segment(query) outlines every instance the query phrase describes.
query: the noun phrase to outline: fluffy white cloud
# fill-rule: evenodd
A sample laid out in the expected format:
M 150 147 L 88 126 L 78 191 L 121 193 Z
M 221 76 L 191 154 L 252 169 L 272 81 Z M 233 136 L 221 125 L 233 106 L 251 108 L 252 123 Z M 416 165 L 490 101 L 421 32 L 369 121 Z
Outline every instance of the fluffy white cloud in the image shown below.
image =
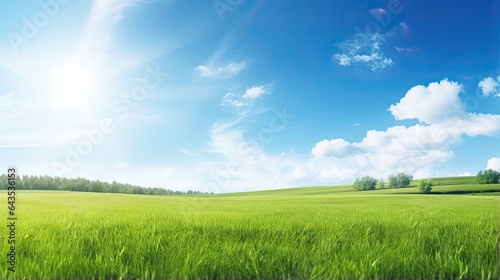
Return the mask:
M 311 152 L 315 157 L 320 158 L 338 155 L 339 154 L 345 151 L 350 145 L 351 144 L 343 139 L 333 139 L 331 140 L 325 140 L 318 142 L 315 146 L 311 151 Z
M 392 59 L 385 56 L 383 48 L 386 44 L 386 40 L 384 35 L 374 34 L 370 36 L 363 34 L 356 34 L 353 39 L 346 40 L 339 45 L 340 52 L 334 55 L 333 58 L 338 61 L 339 65 L 346 66 L 360 66 L 369 68 L 372 72 L 377 72 L 381 71 L 393 63 Z
M 427 86 L 416 86 L 409 90 L 399 103 L 390 107 L 391 112 L 397 120 L 408 119 L 417 119 L 422 123 L 411 126 L 393 126 L 383 131 L 369 130 L 360 142 L 349 142 L 342 139 L 324 140 L 317 143 L 311 151 L 313 158 L 308 170 L 310 176 L 323 180 L 332 181 L 366 174 L 377 177 L 383 177 L 396 172 L 407 172 L 413 174 L 417 177 L 425 177 L 432 174 L 432 167 L 453 157 L 452 146 L 460 143 L 463 136 L 475 137 L 480 135 L 487 136 L 497 136 L 500 132 L 500 115 L 470 113 L 465 111 L 465 107 L 458 95 L 461 91 L 461 85 L 444 79 L 439 83 L 432 83 Z M 494 158 L 487 164 L 497 167 L 498 159 Z
M 238 75 L 242 71 L 246 68 L 246 63 L 230 63 L 223 67 L 216 67 L 205 65 L 200 65 L 195 68 L 195 74 L 197 78 L 218 79 L 231 78 Z
M 378 178 L 384 178 L 393 173 L 402 172 L 413 174 L 415 178 L 435 176 L 434 168 L 441 163 L 448 161 L 454 156 L 453 146 L 460 144 L 464 136 L 472 137 L 479 136 L 496 136 L 500 134 L 500 115 L 471 113 L 465 111 L 465 107 L 459 97 L 462 87 L 458 84 L 445 79 L 440 82 L 417 86 L 409 90 L 396 105 L 392 105 L 390 110 L 396 119 L 418 119 L 421 123 L 410 126 L 397 125 L 383 130 L 367 130 L 365 137 L 359 141 L 350 142 L 344 139 L 323 140 L 316 143 L 311 150 L 311 155 L 299 158 L 282 155 L 278 156 L 267 154 L 264 148 L 249 140 L 257 138 L 251 135 L 239 124 L 241 117 L 236 118 L 233 122 L 214 125 L 210 131 L 210 140 L 206 152 L 220 156 L 220 161 L 207 162 L 201 170 L 212 178 L 211 186 L 217 186 L 216 191 L 234 191 L 244 187 L 251 189 L 260 188 L 275 188 L 304 183 L 311 184 L 315 182 L 328 184 L 341 183 L 352 180 L 357 176 L 368 175 Z M 488 167 L 499 168 L 500 158 L 493 158 L 488 163 Z M 239 95 L 231 94 L 226 96 L 242 102 L 250 100 L 243 98 L 244 92 Z M 420 103 L 426 104 L 425 108 Z
M 492 169 L 498 171 L 500 171 L 500 157 L 494 157 L 488 160 L 486 169 Z
M 457 83 L 446 80 L 436 83 L 431 83 L 427 87 L 420 85 L 411 88 L 401 100 L 395 105 L 391 105 L 389 110 L 396 120 L 417 119 L 421 122 L 430 124 L 449 119 L 462 118 L 465 116 L 465 107 L 459 98 L 459 94 L 462 90 L 462 86 Z
M 500 97 L 500 76 L 498 76 L 496 80 L 492 77 L 488 77 L 479 82 L 478 86 L 482 89 L 483 95 L 484 96 L 492 95 L 498 97 Z

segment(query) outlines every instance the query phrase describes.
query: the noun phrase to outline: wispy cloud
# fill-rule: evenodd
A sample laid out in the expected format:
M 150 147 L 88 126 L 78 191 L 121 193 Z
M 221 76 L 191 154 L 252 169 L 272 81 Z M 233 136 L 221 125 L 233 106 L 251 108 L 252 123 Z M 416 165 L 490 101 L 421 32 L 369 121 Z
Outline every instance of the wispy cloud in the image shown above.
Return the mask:
M 253 105 L 256 101 L 264 95 L 271 93 L 271 85 L 264 86 L 254 86 L 247 88 L 244 92 L 239 94 L 232 92 L 228 92 L 221 100 L 220 105 L 227 107 L 234 107 L 238 108 L 245 107 Z
M 376 33 L 372 35 L 358 34 L 354 36 L 354 38 L 346 40 L 338 45 L 340 52 L 334 55 L 333 58 L 342 66 L 353 66 L 367 68 L 374 72 L 380 72 L 393 63 L 392 59 L 386 56 L 385 51 L 388 45 L 386 39 L 387 35 L 383 35 Z
M 238 93 L 230 92 L 221 99 L 221 106 L 231 106 L 233 114 L 231 118 L 219 121 L 213 124 L 208 131 L 209 136 L 207 140 L 198 151 L 187 151 L 188 156 L 202 156 L 204 160 L 199 162 L 200 166 L 199 171 L 209 176 L 208 186 L 215 186 L 217 192 L 239 191 L 243 189 L 250 190 L 273 188 L 289 187 L 287 173 L 294 165 L 294 160 L 283 153 L 275 154 L 269 154 L 265 152 L 267 146 L 278 137 L 279 133 L 285 130 L 295 116 L 290 114 L 284 109 L 280 111 L 276 109 L 270 110 L 262 107 L 257 101 L 261 99 L 266 95 L 271 94 L 272 84 L 249 87 Z M 254 127 L 255 123 L 263 124 L 262 127 Z
M 149 2 L 142 0 L 94 0 L 92 6 L 85 29 L 80 44 L 80 51 L 84 53 L 101 52 L 109 48 L 113 41 L 113 34 L 117 24 L 124 18 L 125 11 L 131 7 L 133 7 Z
M 213 125 L 209 132 L 210 136 L 207 144 L 208 148 L 203 152 L 213 154 L 217 160 L 202 163 L 201 171 L 209 175 L 216 187 L 216 192 L 225 192 L 238 191 L 242 189 L 253 190 L 271 188 L 280 188 L 290 186 L 287 182 L 286 173 L 285 171 L 293 167 L 293 160 L 282 155 L 270 155 L 265 152 L 262 144 L 250 133 L 244 129 L 240 122 L 228 122 L 224 123 L 217 123 Z
M 417 47 L 393 47 L 397 50 L 395 51 L 402 52 L 415 52 L 419 50 Z
M 233 92 L 228 92 L 221 100 L 220 105 L 222 106 L 226 106 L 239 108 L 245 106 L 246 104 L 243 100 L 242 102 L 242 98 L 236 94 L 232 93 Z
M 0 96 L 0 114 L 2 117 L 0 121 L 0 147 L 34 147 L 58 144 L 80 136 L 83 122 L 84 124 L 90 120 L 82 115 L 77 118 L 69 119 L 63 119 L 55 112 L 50 109 L 37 95 L 31 94 L 20 94 L 12 92 Z
M 238 75 L 242 71 L 246 68 L 246 63 L 230 63 L 225 66 L 219 67 L 208 65 L 200 65 L 195 68 L 195 77 L 198 79 L 226 79 L 234 77 Z

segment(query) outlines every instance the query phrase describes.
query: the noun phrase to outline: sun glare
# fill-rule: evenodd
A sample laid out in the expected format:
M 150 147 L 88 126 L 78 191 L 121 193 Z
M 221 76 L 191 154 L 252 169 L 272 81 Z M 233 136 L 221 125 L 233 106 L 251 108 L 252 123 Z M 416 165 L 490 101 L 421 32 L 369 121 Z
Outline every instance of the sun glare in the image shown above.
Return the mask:
M 88 63 L 78 62 L 70 62 L 59 67 L 52 73 L 51 90 L 53 104 L 59 107 L 73 108 L 87 105 L 91 100 L 93 93 L 93 88 L 95 80 L 95 75 L 93 69 Z

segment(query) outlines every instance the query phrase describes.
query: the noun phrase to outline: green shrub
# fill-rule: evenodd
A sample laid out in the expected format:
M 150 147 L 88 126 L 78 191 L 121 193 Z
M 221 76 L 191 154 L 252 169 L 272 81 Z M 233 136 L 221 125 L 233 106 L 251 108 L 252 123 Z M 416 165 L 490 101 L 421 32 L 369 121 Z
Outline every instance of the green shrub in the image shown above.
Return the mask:
M 384 189 L 385 187 L 385 183 L 381 180 L 379 180 L 377 184 L 377 188 L 380 189 Z
M 360 178 L 356 178 L 356 179 L 353 185 L 353 188 L 358 191 L 369 190 L 374 190 L 376 186 L 377 182 L 378 181 L 374 178 L 369 176 L 364 176 Z
M 413 176 L 408 174 L 403 173 L 399 173 L 396 175 L 390 175 L 388 178 L 388 184 L 390 188 L 404 188 L 409 186 L 413 178 Z
M 500 173 L 496 171 L 491 169 L 489 169 L 482 171 L 482 170 L 478 172 L 476 179 L 478 183 L 483 184 L 487 184 L 498 183 L 500 178 Z
M 417 184 L 418 188 L 421 193 L 430 193 L 432 189 L 433 184 L 432 183 L 431 179 L 420 179 Z

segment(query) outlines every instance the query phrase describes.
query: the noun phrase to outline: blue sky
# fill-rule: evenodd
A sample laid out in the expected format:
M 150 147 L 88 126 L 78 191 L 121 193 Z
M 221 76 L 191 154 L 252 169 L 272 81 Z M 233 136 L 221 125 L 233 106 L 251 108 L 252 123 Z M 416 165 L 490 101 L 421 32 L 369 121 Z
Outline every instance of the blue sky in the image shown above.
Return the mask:
M 358 176 L 370 175 L 380 179 L 397 172 L 407 172 L 418 178 L 474 174 L 485 167 L 500 170 L 500 91 L 498 1 L 412 1 L 408 0 L 360 1 L 268 1 L 222 0 L 218 1 L 106 0 L 41 0 L 30 5 L 12 1 L 0 3 L 0 131 L 0 161 L 2 166 L 17 165 L 21 173 L 120 181 L 137 185 L 187 190 L 228 192 L 310 185 L 332 185 L 350 183 Z

